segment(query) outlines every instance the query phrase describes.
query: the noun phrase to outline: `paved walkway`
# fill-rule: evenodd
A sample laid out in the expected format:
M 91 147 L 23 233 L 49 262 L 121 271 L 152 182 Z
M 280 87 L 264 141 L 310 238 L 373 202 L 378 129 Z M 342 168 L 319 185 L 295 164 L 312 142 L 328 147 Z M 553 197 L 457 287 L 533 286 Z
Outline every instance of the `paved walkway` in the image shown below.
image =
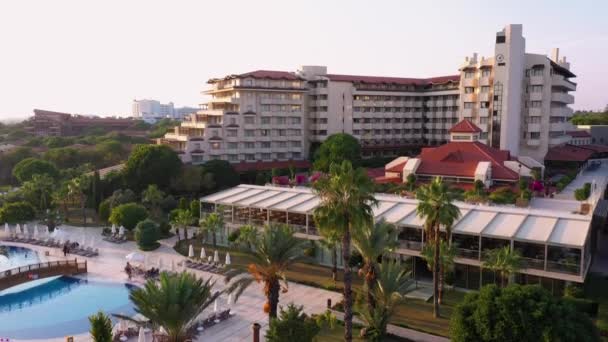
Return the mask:
M 267 329 L 267 316 L 263 311 L 264 298 L 261 285 L 253 283 L 241 296 L 238 301 L 230 307 L 236 315 L 230 319 L 204 331 L 196 341 L 246 341 L 251 340 L 251 325 L 256 322 L 262 325 L 262 337 Z M 100 250 L 100 256 L 92 258 L 77 257 L 88 260 L 88 273 L 85 277 L 92 280 L 97 279 L 110 280 L 124 283 L 129 282 L 123 270 L 125 263 L 125 256 L 129 253 L 138 249 L 133 241 L 122 244 L 112 244 L 101 239 L 101 228 L 88 228 L 68 227 L 64 226 L 68 239 L 80 242 L 84 231 L 88 241 L 95 236 L 95 246 Z M 334 302 L 341 300 L 341 294 L 298 284 L 290 283 L 288 292 L 280 295 L 280 305 L 286 305 L 292 302 L 298 305 L 303 305 L 306 313 L 320 313 L 325 310 L 328 297 Z M 174 237 L 169 239 L 161 241 L 161 247 L 154 251 L 148 252 L 139 252 L 146 255 L 148 262 L 156 266 L 158 259 L 162 257 L 165 268 L 169 268 L 172 261 L 176 264 L 186 258 L 174 251 L 173 246 L 178 238 Z M 9 245 L 18 245 L 37 250 L 44 260 L 61 260 L 65 258 L 59 249 L 12 243 L 5 243 Z M 201 271 L 187 270 L 203 278 L 211 277 L 217 279 L 216 288 L 222 290 L 225 286 L 222 276 Z M 87 333 L 75 335 L 75 340 L 79 342 L 92 340 Z M 225 307 L 227 297 L 223 296 L 219 301 L 219 310 Z M 214 309 L 211 307 L 201 314 L 205 317 Z M 43 340 L 55 342 L 65 341 L 65 338 Z M 49 257 L 42 257 L 47 250 L 51 253 Z M 139 285 L 144 284 L 142 280 L 132 282 Z M 74 255 L 67 257 L 73 259 Z
M 387 327 L 387 333 L 400 337 L 419 342 L 448 342 L 449 339 L 442 337 L 425 333 L 418 331 L 389 324 Z M 343 320 L 344 314 L 341 312 L 332 310 L 333 313 L 338 319 Z M 353 317 L 353 322 L 357 323 L 362 324 L 362 322 L 358 317 Z

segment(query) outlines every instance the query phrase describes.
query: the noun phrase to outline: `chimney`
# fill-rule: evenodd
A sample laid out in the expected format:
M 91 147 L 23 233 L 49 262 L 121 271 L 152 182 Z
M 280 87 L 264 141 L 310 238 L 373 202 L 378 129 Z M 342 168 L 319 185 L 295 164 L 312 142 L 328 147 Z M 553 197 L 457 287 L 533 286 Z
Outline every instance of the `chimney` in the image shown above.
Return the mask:
M 473 53 L 473 62 L 476 63 L 477 63 L 477 59 L 478 55 L 477 53 Z
M 559 63 L 559 48 L 553 48 L 551 52 L 551 60 L 555 62 L 555 63 Z

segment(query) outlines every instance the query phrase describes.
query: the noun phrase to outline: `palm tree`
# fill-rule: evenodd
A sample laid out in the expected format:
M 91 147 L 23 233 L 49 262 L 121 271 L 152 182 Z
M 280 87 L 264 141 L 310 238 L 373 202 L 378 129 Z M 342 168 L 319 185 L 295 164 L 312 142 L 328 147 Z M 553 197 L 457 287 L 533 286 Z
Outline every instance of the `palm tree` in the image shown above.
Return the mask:
M 366 326 L 363 333 L 368 340 L 375 341 L 383 341 L 385 337 L 388 323 L 395 311 L 397 305 L 404 301 L 404 296 L 413 283 L 409 272 L 398 262 L 388 260 L 381 262 L 378 266 L 376 283 L 374 287 L 373 294 L 376 306 L 363 305 L 359 311 Z
M 313 187 L 319 198 L 320 202 L 314 212 L 314 219 L 317 227 L 324 227 L 328 230 L 333 228 L 342 241 L 341 246 L 344 276 L 344 318 L 345 328 L 344 339 L 348 342 L 352 341 L 352 320 L 353 312 L 352 279 L 351 268 L 349 264 L 351 253 L 351 233 L 355 230 L 372 222 L 373 218 L 372 206 L 377 203 L 373 195 L 373 184 L 363 168 L 354 169 L 349 161 L 344 161 L 340 164 L 332 164 L 328 175 L 322 177 L 314 183 Z
M 331 251 L 332 255 L 332 280 L 334 281 L 334 285 L 336 285 L 338 277 L 338 265 L 337 267 L 338 257 L 337 252 L 340 245 L 341 241 L 340 237 L 335 230 L 331 229 L 327 229 L 319 227 L 320 235 L 324 238 L 318 241 L 322 246 Z
M 67 219 L 68 215 L 69 190 L 68 186 L 69 182 L 62 182 L 52 195 L 52 202 L 56 205 L 60 206 L 63 212 L 63 216 Z
M 112 342 L 112 322 L 109 316 L 108 316 L 101 311 L 95 314 L 88 317 L 91 326 L 90 330 L 90 334 L 94 342 Z
M 439 259 L 440 261 L 439 268 L 440 266 L 439 277 L 439 288 L 438 301 L 440 305 L 442 301 L 445 274 L 446 272 L 450 272 L 454 267 L 454 260 L 456 256 L 456 248 L 452 245 L 442 240 L 440 243 L 440 255 Z M 435 255 L 434 250 L 435 246 L 430 244 L 426 244 L 423 248 L 421 252 L 421 256 L 427 263 L 429 270 L 434 270 Z
M 68 188 L 68 196 L 76 199 L 79 203 L 81 207 L 83 220 L 83 226 L 86 226 L 86 198 L 87 200 L 86 192 L 88 188 L 88 177 L 83 175 L 79 177 L 75 178 L 68 182 L 67 186 Z
M 161 210 L 161 204 L 164 197 L 164 193 L 160 190 L 157 185 L 153 184 L 148 185 L 147 189 L 143 191 L 141 196 L 142 202 L 149 210 L 153 215 L 153 217 L 157 220 L 161 218 L 162 211 Z
M 452 203 L 458 198 L 458 194 L 454 191 L 438 177 L 428 184 L 420 187 L 416 193 L 416 197 L 419 201 L 417 207 L 417 215 L 425 220 L 424 224 L 427 241 L 435 245 L 434 252 L 434 260 L 439 260 L 440 244 L 441 237 L 440 232 L 440 226 L 451 227 L 455 220 L 459 218 L 460 214 L 460 209 Z M 439 263 L 436 263 L 433 268 L 433 310 L 435 319 L 439 317 Z
M 179 241 L 180 237 L 180 228 L 184 229 L 184 239 L 187 240 L 188 238 L 187 227 L 192 223 L 193 219 L 192 213 L 188 210 L 184 210 L 180 209 L 174 217 L 171 222 L 176 228 L 176 233 Z
M 522 258 L 519 252 L 511 249 L 509 246 L 504 246 L 506 247 L 494 249 L 487 251 L 483 265 L 483 267 L 494 271 L 495 272 L 499 272 L 501 279 L 501 286 L 505 287 L 505 281 L 508 283 L 510 276 L 520 270 L 522 266 Z
M 254 245 L 258 238 L 258 234 L 259 234 L 258 230 L 255 226 L 247 224 L 239 228 L 239 234 L 235 242 L 236 246 L 244 246 L 247 251 L 251 251 Z
M 212 239 L 213 247 L 216 247 L 217 232 L 224 230 L 224 223 L 223 216 L 216 212 L 208 214 L 204 219 L 200 220 L 200 228 L 209 235 L 211 233 Z
M 394 225 L 383 221 L 372 224 L 365 225 L 361 229 L 353 231 L 353 243 L 355 247 L 361 255 L 363 259 L 363 267 L 359 270 L 360 274 L 364 279 L 367 292 L 367 304 L 373 307 L 375 305 L 373 293 L 376 282 L 376 277 L 379 260 L 382 256 L 394 250 L 397 244 L 397 231 Z
M 162 272 L 159 281 L 153 280 L 148 280 L 143 288 L 139 288 L 131 292 L 130 299 L 135 304 L 135 311 L 146 317 L 154 324 L 163 328 L 167 333 L 169 342 L 181 342 L 191 338 L 191 328 L 196 319 L 201 313 L 206 308 L 218 298 L 222 292 L 212 290 L 215 282 L 210 279 L 204 280 L 186 272 L 174 275 Z
M 283 293 L 287 291 L 288 285 L 285 271 L 293 264 L 303 259 L 303 241 L 295 237 L 292 229 L 285 225 L 272 225 L 266 227 L 254 246 L 253 259 L 246 270 L 237 266 L 230 266 L 225 275 L 225 281 L 229 284 L 227 292 L 234 293 L 236 300 L 249 285 L 254 282 L 263 283 L 266 300 L 264 310 L 269 316 L 269 320 L 277 316 L 277 309 L 282 281 Z

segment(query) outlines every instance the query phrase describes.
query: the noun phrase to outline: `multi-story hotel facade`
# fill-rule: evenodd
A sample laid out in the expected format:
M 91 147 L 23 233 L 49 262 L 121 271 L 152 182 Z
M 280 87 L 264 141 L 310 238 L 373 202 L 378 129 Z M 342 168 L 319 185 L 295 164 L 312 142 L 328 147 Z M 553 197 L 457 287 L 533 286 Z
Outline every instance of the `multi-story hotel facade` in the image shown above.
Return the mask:
M 212 98 L 201 106 L 201 110 L 158 141 L 175 147 L 184 162 L 199 164 L 216 158 L 235 163 L 259 163 L 307 159 L 311 147 L 335 133 L 349 133 L 361 141 L 364 157 L 397 155 L 417 147 L 442 144 L 450 140 L 449 129 L 462 119 L 468 119 L 482 129 L 479 141 L 503 150 L 509 150 L 513 156 L 526 156 L 542 161 L 549 147 L 571 141 L 567 132 L 576 129 L 567 122 L 573 111 L 567 106 L 575 100 L 569 92 L 576 90 L 576 84 L 568 80 L 575 76 L 569 69 L 569 63 L 555 51 L 550 59 L 544 55 L 526 53 L 521 25 L 510 25 L 496 34 L 494 55 L 486 58 L 466 57 L 457 74 L 424 79 L 330 74 L 325 66 L 303 66 L 295 72 L 261 70 L 209 80 L 211 88 L 202 93 Z

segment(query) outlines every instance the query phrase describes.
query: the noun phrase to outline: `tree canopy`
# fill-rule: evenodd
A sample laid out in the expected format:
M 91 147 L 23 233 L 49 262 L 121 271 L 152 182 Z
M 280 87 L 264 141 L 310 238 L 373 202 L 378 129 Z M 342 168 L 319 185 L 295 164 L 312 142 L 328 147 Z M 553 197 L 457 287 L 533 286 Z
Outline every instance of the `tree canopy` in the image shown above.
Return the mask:
M 571 123 L 575 125 L 608 125 L 608 109 L 603 112 L 589 112 L 581 111 L 575 112 L 571 119 Z
M 26 158 L 15 165 L 13 169 L 13 175 L 19 182 L 23 183 L 31 180 L 34 175 L 40 175 L 45 174 L 53 178 L 59 178 L 59 171 L 56 166 L 52 163 L 47 161 L 35 158 Z
M 207 162 L 202 166 L 203 186 L 205 190 L 211 193 L 238 185 L 240 182 L 240 176 L 229 162 L 221 160 L 212 160 Z
M 569 303 L 554 297 L 540 286 L 534 285 L 511 285 L 501 289 L 494 285 L 484 286 L 479 292 L 467 294 L 463 302 L 456 307 L 451 317 L 450 330 L 451 339 L 457 342 L 474 341 L 599 341 L 596 329 L 592 321 L 585 313 L 579 312 Z
M 126 203 L 118 206 L 112 209 L 109 221 L 114 224 L 123 226 L 129 230 L 133 230 L 138 223 L 146 219 L 148 215 L 148 213 L 145 207 L 136 203 Z
M 357 139 L 348 134 L 342 133 L 338 133 L 330 136 L 324 141 L 315 153 L 313 157 L 314 161 L 313 165 L 316 170 L 328 172 L 331 164 L 333 163 L 340 164 L 345 160 L 349 160 L 354 168 L 359 167 L 361 160 L 361 148 Z
M 31 220 L 35 217 L 35 210 L 33 206 L 27 202 L 14 202 L 12 203 L 5 203 L 0 209 L 0 223 L 8 223 L 12 224 L 16 223 L 20 223 Z
M 157 184 L 160 189 L 165 189 L 169 186 L 171 179 L 179 173 L 181 166 L 181 161 L 175 152 L 169 147 L 165 145 L 137 145 L 133 150 L 127 161 L 123 172 L 127 183 L 131 189 L 137 192 L 141 192 L 150 184 Z

